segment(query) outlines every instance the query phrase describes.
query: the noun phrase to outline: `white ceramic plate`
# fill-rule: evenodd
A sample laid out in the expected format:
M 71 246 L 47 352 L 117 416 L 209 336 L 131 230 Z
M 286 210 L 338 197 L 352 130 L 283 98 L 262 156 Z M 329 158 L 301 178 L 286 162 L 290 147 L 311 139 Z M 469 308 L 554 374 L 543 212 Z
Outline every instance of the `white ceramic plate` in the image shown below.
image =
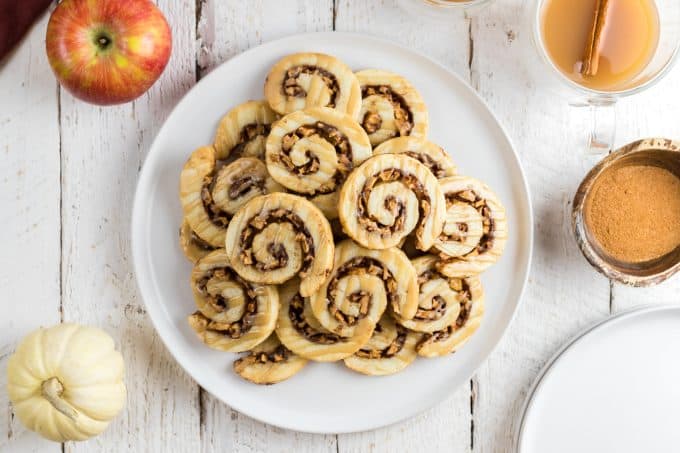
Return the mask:
M 644 308 L 614 316 L 579 335 L 558 352 L 541 373 L 528 399 L 517 439 L 518 453 L 603 453 L 676 452 L 680 450 L 680 359 L 680 306 L 662 306 Z
M 441 401 L 454 389 L 469 379 L 499 341 L 511 321 L 526 282 L 532 247 L 531 210 L 527 185 L 516 154 L 506 134 L 494 116 L 470 87 L 442 66 L 414 52 L 376 38 L 340 33 L 321 33 L 294 36 L 268 43 L 238 55 L 217 68 L 192 89 L 176 107 L 158 134 L 145 162 L 137 188 L 132 223 L 133 258 L 138 285 L 153 323 L 171 353 L 202 387 L 235 409 L 259 420 L 282 427 L 307 432 L 351 432 L 371 429 L 393 423 L 413 415 Z M 234 374 L 231 367 L 236 355 L 212 350 L 201 343 L 187 324 L 186 318 L 195 308 L 189 284 L 190 264 L 183 256 L 178 244 L 178 230 L 182 217 L 178 194 L 179 175 L 183 164 L 196 147 L 211 142 L 219 119 L 229 108 L 249 99 L 262 99 L 263 82 L 270 67 L 284 55 L 299 51 L 317 51 L 335 55 L 357 70 L 370 67 L 387 69 L 404 75 L 419 89 L 429 108 L 431 124 L 430 138 L 451 152 L 462 173 L 480 178 L 493 188 L 507 208 L 509 221 L 509 241 L 503 257 L 483 278 L 486 294 L 486 315 L 479 331 L 458 354 L 439 359 L 420 359 L 398 375 L 376 378 L 363 376 L 344 368 L 342 364 L 310 364 L 302 372 L 285 382 L 267 387 L 250 384 Z

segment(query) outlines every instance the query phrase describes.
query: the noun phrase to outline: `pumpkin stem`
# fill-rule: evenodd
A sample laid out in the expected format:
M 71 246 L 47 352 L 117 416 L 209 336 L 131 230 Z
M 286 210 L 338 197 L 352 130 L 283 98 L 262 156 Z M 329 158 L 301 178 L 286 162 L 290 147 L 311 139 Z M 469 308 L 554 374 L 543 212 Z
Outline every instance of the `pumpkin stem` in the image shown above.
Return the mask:
M 55 376 L 42 382 L 41 389 L 42 395 L 55 409 L 75 422 L 78 417 L 78 412 L 69 404 L 64 399 L 60 398 L 64 391 L 64 388 L 61 382 Z

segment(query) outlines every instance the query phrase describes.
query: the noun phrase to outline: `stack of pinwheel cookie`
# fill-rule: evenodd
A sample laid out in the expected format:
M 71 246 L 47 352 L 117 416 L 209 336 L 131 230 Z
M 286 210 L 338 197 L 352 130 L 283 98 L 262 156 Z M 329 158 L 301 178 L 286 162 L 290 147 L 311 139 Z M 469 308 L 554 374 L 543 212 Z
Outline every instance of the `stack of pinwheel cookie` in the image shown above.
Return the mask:
M 333 362 L 342 360 L 348 368 L 369 375 L 385 375 L 401 371 L 419 356 L 436 357 L 454 352 L 478 329 L 484 312 L 484 292 L 478 275 L 499 259 L 507 238 L 505 210 L 492 191 L 480 181 L 459 174 L 448 153 L 427 140 L 428 112 L 419 92 L 402 76 L 380 70 L 364 70 L 356 73 L 335 57 L 310 52 L 285 56 L 273 66 L 265 82 L 264 101 L 250 101 L 233 108 L 220 121 L 213 144 L 193 151 L 180 175 L 180 195 L 184 216 L 180 232 L 180 246 L 194 265 L 190 280 L 197 309 L 187 320 L 202 342 L 221 351 L 247 353 L 234 362 L 234 371 L 245 379 L 260 384 L 274 384 L 295 375 L 308 361 Z

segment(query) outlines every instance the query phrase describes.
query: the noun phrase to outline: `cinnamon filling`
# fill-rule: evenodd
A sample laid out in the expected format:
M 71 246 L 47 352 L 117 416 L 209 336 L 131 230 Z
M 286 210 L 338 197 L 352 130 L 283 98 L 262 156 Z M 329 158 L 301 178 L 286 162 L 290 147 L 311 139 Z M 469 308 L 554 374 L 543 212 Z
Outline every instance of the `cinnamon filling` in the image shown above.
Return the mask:
M 331 93 L 329 102 L 326 107 L 335 107 L 336 98 L 340 90 L 339 84 L 334 74 L 328 71 L 313 65 L 300 65 L 289 68 L 286 72 L 282 87 L 283 93 L 288 96 L 293 97 L 302 98 L 306 97 L 307 93 L 303 87 L 298 83 L 298 77 L 302 74 L 314 75 L 320 77 Z
M 301 278 L 305 277 L 314 259 L 315 254 L 313 238 L 300 217 L 293 212 L 282 208 L 278 208 L 272 211 L 258 215 L 252 218 L 241 233 L 239 245 L 241 249 L 240 259 L 244 264 L 254 266 L 261 271 L 266 271 L 285 267 L 288 263 L 289 258 L 283 244 L 272 243 L 268 245 L 268 251 L 275 259 L 275 263 L 263 263 L 256 260 L 252 247 L 254 237 L 270 224 L 277 223 L 289 223 L 296 233 L 295 239 L 302 251 L 303 259 L 299 274 Z
M 434 270 L 429 270 L 422 273 L 418 276 L 418 284 L 422 294 L 422 286 L 429 281 L 440 278 L 447 281 L 450 288 L 458 294 L 460 298 L 460 303 L 465 303 L 471 299 L 471 293 L 469 285 L 465 279 L 451 278 L 445 276 Z M 446 300 L 442 297 L 437 295 L 432 298 L 432 308 L 426 308 L 419 306 L 414 318 L 419 321 L 433 321 L 442 318 L 446 312 L 447 306 Z
M 235 361 L 234 366 L 238 366 L 242 364 L 245 366 L 250 365 L 273 363 L 282 363 L 293 355 L 293 353 L 283 345 L 278 345 L 273 351 L 267 352 L 255 352 L 251 351 L 245 356 Z
M 429 155 L 425 153 L 419 153 L 411 151 L 406 151 L 402 153 L 408 156 L 417 160 L 423 164 L 433 173 L 436 178 L 440 179 L 446 176 L 445 169 L 434 159 Z
M 342 341 L 342 337 L 332 333 L 321 332 L 313 328 L 307 321 L 304 312 L 304 300 L 298 292 L 290 302 L 288 315 L 294 327 L 303 337 L 312 342 L 324 345 L 331 345 Z
M 358 357 L 370 359 L 379 359 L 392 357 L 399 353 L 404 347 L 407 335 L 407 330 L 400 325 L 396 325 L 397 335 L 390 345 L 388 347 L 381 349 L 361 349 L 355 353 Z M 382 326 L 378 323 L 375 328 L 375 331 L 379 333 L 382 332 Z
M 461 202 L 472 206 L 479 212 L 483 219 L 482 223 L 483 227 L 482 236 L 477 246 L 462 258 L 480 255 L 490 250 L 494 244 L 494 229 L 495 223 L 491 216 L 491 211 L 485 200 L 472 190 L 467 190 L 445 194 L 447 209 L 457 202 Z M 455 234 L 449 235 L 442 233 L 439 239 L 446 242 L 451 241 L 463 241 L 463 234 L 459 235 Z M 461 233 L 466 233 L 468 229 L 467 224 L 459 223 L 458 228 Z M 448 257 L 442 256 L 443 260 Z
M 228 191 L 228 195 L 231 200 L 237 199 L 243 196 L 253 189 L 256 189 L 264 193 L 265 184 L 265 180 L 260 177 L 252 175 L 247 175 L 233 181 Z
M 229 156 L 240 157 L 245 147 L 254 139 L 261 136 L 265 138 L 269 135 L 271 128 L 271 124 L 264 124 L 252 123 L 242 127 L 239 137 L 239 141 L 232 149 Z
M 343 183 L 353 168 L 351 156 L 351 145 L 348 138 L 335 127 L 320 121 L 313 124 L 301 125 L 296 130 L 285 135 L 282 139 L 282 148 L 280 154 L 272 156 L 272 161 L 281 163 L 290 173 L 301 176 L 317 173 L 320 167 L 320 162 L 318 157 L 309 151 L 305 153 L 307 160 L 303 165 L 295 165 L 291 157 L 291 152 L 294 146 L 300 139 L 314 135 L 318 135 L 334 147 L 338 158 L 338 166 L 331 180 L 311 193 L 305 194 L 311 196 L 319 194 L 325 194 L 333 192 Z
M 372 112 L 367 112 L 364 116 L 361 124 L 365 131 L 369 134 L 374 133 L 381 128 L 382 124 L 382 117 L 378 113 Z
M 383 97 L 389 101 L 393 108 L 395 123 L 397 127 L 399 136 L 406 136 L 410 134 L 413 126 L 412 114 L 405 100 L 398 94 L 391 90 L 390 86 L 384 85 L 373 85 L 362 87 L 362 99 L 372 95 L 377 95 Z M 363 126 L 369 134 L 375 132 L 380 126 L 370 131 L 365 126 L 367 114 L 364 118 Z M 368 124 L 372 127 L 371 123 Z
M 372 258 L 364 257 L 355 257 L 340 266 L 335 275 L 328 284 L 326 297 L 329 313 L 340 323 L 351 326 L 356 324 L 359 320 L 365 318 L 368 314 L 371 302 L 371 295 L 364 290 L 356 291 L 348 296 L 348 300 L 353 307 L 357 308 L 358 315 L 349 315 L 341 311 L 334 302 L 337 296 L 337 287 L 340 280 L 345 277 L 351 275 L 364 275 L 366 274 L 380 278 L 383 282 L 387 294 L 388 302 L 396 313 L 399 313 L 399 307 L 400 297 L 397 291 L 397 282 L 387 267 L 382 263 Z
M 254 318 L 257 312 L 258 305 L 256 292 L 250 283 L 244 280 L 228 267 L 209 269 L 195 284 L 196 289 L 208 302 L 213 309 L 218 312 L 223 312 L 228 309 L 228 302 L 221 294 L 215 295 L 208 293 L 207 286 L 208 281 L 214 278 L 224 281 L 229 280 L 237 283 L 243 291 L 244 297 L 244 315 L 237 321 L 233 323 L 224 323 L 211 320 L 202 315 L 205 329 L 228 334 L 232 339 L 237 339 L 250 330 L 254 322 Z
M 402 231 L 406 218 L 405 206 L 393 196 L 389 196 L 385 198 L 384 207 L 393 214 L 395 220 L 392 225 L 385 225 L 379 222 L 373 215 L 368 212 L 369 198 L 371 191 L 376 184 L 385 182 L 399 181 L 410 190 L 414 192 L 419 201 L 419 208 L 420 220 L 424 219 L 429 215 L 431 207 L 430 197 L 424 186 L 414 175 L 406 173 L 399 169 L 392 168 L 383 170 L 379 173 L 368 178 L 363 187 L 358 201 L 357 210 L 358 221 L 368 232 L 379 232 L 382 237 L 388 237 L 392 235 L 396 232 Z M 421 222 L 416 231 L 421 232 L 423 227 Z
M 217 180 L 217 176 L 225 167 L 225 161 L 217 161 L 214 171 L 204 177 L 203 185 L 201 191 L 201 199 L 205 210 L 211 223 L 220 228 L 226 228 L 232 216 L 223 211 L 215 202 L 213 196 L 213 191 Z M 256 189 L 265 194 L 265 186 L 266 182 L 263 178 L 256 174 L 248 174 L 246 173 L 233 181 L 228 190 L 227 195 L 231 200 L 235 200 L 245 195 L 251 190 Z
M 204 177 L 203 185 L 201 191 L 201 199 L 205 210 L 211 223 L 220 228 L 226 228 L 229 222 L 230 218 L 227 213 L 223 212 L 215 203 L 213 199 L 212 192 L 218 165 L 216 165 L 216 169 L 210 174 Z
M 459 315 L 456 321 L 455 325 L 451 325 L 442 330 L 424 334 L 420 341 L 416 344 L 416 350 L 419 351 L 427 345 L 447 340 L 453 333 L 463 327 L 469 319 L 472 302 L 469 298 L 467 300 L 461 301 L 461 306 Z

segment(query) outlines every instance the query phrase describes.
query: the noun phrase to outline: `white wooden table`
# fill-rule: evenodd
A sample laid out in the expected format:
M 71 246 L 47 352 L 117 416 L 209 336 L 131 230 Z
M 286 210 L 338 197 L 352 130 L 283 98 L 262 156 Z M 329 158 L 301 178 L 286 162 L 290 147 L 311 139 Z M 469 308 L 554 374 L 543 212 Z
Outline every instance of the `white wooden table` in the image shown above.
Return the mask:
M 581 328 L 612 313 L 644 303 L 680 302 L 680 276 L 654 289 L 632 289 L 614 285 L 588 267 L 572 239 L 569 220 L 573 191 L 594 160 L 584 155 L 582 143 L 589 116 L 570 107 L 534 83 L 521 55 L 531 36 L 522 26 L 525 5 L 522 0 L 501 0 L 471 19 L 439 24 L 404 13 L 393 0 L 157 0 L 173 27 L 174 47 L 171 63 L 159 82 L 137 102 L 113 108 L 99 108 L 76 100 L 59 88 L 47 64 L 44 49 L 45 17 L 0 71 L 0 298 L 0 451 L 83 452 L 104 451 L 162 452 L 272 451 L 319 452 L 398 451 L 509 452 L 521 404 L 535 375 L 554 351 Z M 435 58 L 469 81 L 494 110 L 516 144 L 530 182 L 535 213 L 536 245 L 529 285 L 515 321 L 496 351 L 471 380 L 438 406 L 406 422 L 375 431 L 348 435 L 309 435 L 282 430 L 242 416 L 201 390 L 173 360 L 152 328 L 136 288 L 131 265 L 129 227 L 132 200 L 138 173 L 155 134 L 177 101 L 207 72 L 232 56 L 259 43 L 302 31 L 347 30 L 389 38 Z M 4 389 L 7 357 L 28 331 L 64 320 L 99 325 L 114 335 L 127 361 L 128 408 L 102 436 L 84 443 L 53 444 L 24 429 L 14 417 Z M 678 67 L 658 86 L 618 105 L 617 146 L 645 136 L 680 137 L 680 71 Z

